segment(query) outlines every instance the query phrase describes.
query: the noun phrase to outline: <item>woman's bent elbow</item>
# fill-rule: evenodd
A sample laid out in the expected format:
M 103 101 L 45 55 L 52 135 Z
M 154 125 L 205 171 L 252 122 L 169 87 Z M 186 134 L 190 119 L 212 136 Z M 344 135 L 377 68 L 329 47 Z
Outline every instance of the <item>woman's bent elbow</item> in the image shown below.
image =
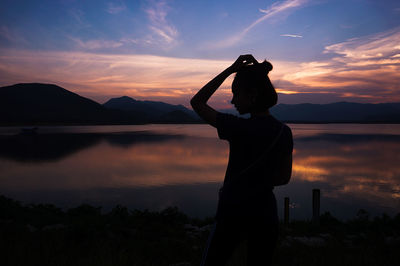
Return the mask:
M 196 101 L 193 97 L 190 101 L 190 104 L 194 110 L 196 103 Z
M 201 109 L 201 102 L 200 102 L 194 97 L 193 97 L 190 102 L 191 105 L 194 111 L 195 110 L 197 113 L 197 110 Z

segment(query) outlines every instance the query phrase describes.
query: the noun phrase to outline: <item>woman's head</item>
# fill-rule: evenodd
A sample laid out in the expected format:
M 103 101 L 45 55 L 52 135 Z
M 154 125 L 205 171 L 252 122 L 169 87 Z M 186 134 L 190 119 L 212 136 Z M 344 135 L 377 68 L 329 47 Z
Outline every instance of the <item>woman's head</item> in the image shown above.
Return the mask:
M 277 94 L 274 87 L 269 79 L 268 74 L 272 69 L 272 64 L 265 60 L 264 62 L 243 67 L 237 72 L 232 84 L 232 89 L 233 97 L 231 103 L 234 104 L 240 114 L 261 112 L 266 111 L 277 103 Z

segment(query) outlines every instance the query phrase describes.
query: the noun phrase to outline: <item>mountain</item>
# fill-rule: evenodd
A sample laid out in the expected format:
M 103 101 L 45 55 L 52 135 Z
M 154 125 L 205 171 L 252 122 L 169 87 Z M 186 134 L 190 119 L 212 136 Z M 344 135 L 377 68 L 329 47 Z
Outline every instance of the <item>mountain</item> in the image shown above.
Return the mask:
M 342 102 L 336 102 L 338 103 L 324 104 L 311 104 L 307 103 L 303 104 L 280 104 L 271 108 L 271 113 L 280 120 L 290 122 L 320 123 L 324 123 L 328 122 L 332 123 L 336 122 L 343 123 L 353 122 L 362 123 L 400 123 L 400 103 L 384 103 L 378 104 Z
M 298 104 L 279 104 L 271 108 L 270 111 L 273 116 L 282 121 L 297 123 L 400 123 L 400 103 L 382 103 L 378 104 L 343 102 L 336 102 L 338 103 L 324 104 L 312 104 L 308 103 Z M 232 108 L 230 109 L 219 110 L 222 112 L 237 115 L 238 115 L 238 112 Z M 249 115 L 242 115 L 242 117 L 249 117 Z
M 145 101 L 138 101 L 127 96 L 111 99 L 103 105 L 53 84 L 29 83 L 22 83 L 10 86 L 0 87 L 0 125 L 27 125 L 50 124 L 132 124 L 155 123 L 197 123 L 201 121 L 193 111 L 186 108 L 182 105 L 173 105 L 161 102 Z
M 137 123 L 141 120 L 120 111 L 110 110 L 106 108 L 94 101 L 52 84 L 28 83 L 17 84 L 0 88 L 0 124 L 95 124 L 104 124 Z
M 200 118 L 196 119 L 192 116 L 187 113 L 187 112 L 179 110 L 175 110 L 166 113 L 158 117 L 159 118 L 154 121 L 157 123 L 188 123 L 201 122 Z
M 123 96 L 118 98 L 113 98 L 102 105 L 111 110 L 119 110 L 127 112 L 134 116 L 139 116 L 151 122 L 161 122 L 172 123 L 176 122 L 183 123 L 199 122 L 199 118 L 195 112 L 186 108 L 182 105 L 173 105 L 162 102 L 152 101 L 139 101 L 127 96 Z
M 53 84 L 25 83 L 0 88 L 0 125 L 27 125 L 50 124 L 126 124 L 159 123 L 197 123 L 201 121 L 194 112 L 181 105 L 173 105 L 161 102 L 149 101 L 139 101 L 126 96 L 111 99 L 103 105 Z M 339 102 L 330 104 L 279 104 L 271 109 L 271 113 L 278 119 L 286 122 L 303 123 L 400 123 L 400 103 L 365 104 L 346 102 Z M 233 108 L 221 111 L 238 114 Z

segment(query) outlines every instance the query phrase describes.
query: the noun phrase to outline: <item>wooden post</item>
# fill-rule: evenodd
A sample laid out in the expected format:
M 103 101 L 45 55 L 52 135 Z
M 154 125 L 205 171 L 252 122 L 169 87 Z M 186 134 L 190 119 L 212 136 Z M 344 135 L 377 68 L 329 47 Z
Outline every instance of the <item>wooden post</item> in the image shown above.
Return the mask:
M 312 192 L 312 208 L 313 212 L 312 217 L 312 224 L 318 226 L 320 221 L 319 222 L 320 214 L 320 189 L 313 189 Z
M 284 200 L 284 224 L 286 227 L 289 223 L 289 197 L 285 197 Z

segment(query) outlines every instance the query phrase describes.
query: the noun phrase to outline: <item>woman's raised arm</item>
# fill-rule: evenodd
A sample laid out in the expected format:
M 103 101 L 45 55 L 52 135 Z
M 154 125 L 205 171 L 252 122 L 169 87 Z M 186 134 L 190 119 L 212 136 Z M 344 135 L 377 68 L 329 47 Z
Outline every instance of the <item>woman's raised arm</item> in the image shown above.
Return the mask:
M 215 92 L 229 75 L 233 73 L 228 68 L 222 72 L 210 81 L 195 94 L 191 100 L 190 103 L 194 111 L 206 122 L 211 125 L 215 127 L 216 125 L 216 121 L 217 111 L 208 105 L 207 102 L 209 99 Z
M 242 67 L 251 64 L 255 64 L 257 62 L 252 55 L 241 55 L 233 64 L 218 75 L 210 81 L 195 94 L 191 100 L 190 103 L 194 111 L 204 120 L 209 124 L 215 127 L 216 125 L 216 117 L 218 112 L 208 105 L 207 102 L 228 76 L 238 71 Z

